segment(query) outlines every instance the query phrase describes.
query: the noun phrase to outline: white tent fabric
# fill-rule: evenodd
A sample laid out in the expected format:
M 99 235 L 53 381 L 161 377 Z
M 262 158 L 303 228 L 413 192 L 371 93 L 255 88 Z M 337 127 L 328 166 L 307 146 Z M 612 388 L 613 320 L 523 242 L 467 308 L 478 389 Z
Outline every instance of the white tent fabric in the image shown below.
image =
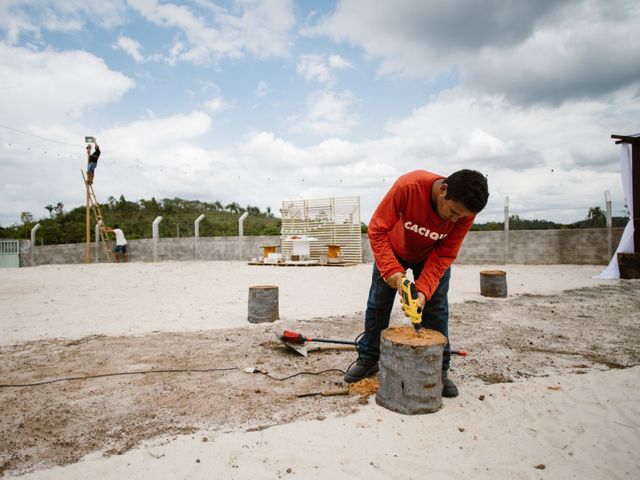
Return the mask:
M 619 244 L 608 266 L 598 275 L 592 278 L 603 279 L 615 279 L 620 278 L 619 268 L 617 258 L 617 253 L 634 253 L 634 246 L 633 242 L 634 232 L 633 221 L 634 215 L 632 201 L 633 197 L 631 145 L 622 143 L 620 160 L 622 180 L 624 193 L 630 213 L 630 220 L 627 224 L 624 231 Z

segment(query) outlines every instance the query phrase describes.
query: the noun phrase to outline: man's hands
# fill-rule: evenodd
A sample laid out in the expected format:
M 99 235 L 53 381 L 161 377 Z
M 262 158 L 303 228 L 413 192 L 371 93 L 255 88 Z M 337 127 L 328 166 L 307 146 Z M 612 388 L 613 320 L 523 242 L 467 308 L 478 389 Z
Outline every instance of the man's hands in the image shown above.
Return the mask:
M 404 273 L 398 272 L 397 272 L 384 279 L 385 282 L 391 287 L 397 290 L 400 295 L 402 288 L 402 280 L 405 276 Z
M 405 274 L 401 272 L 396 272 L 383 280 L 391 287 L 396 289 L 399 295 L 402 295 L 402 281 L 405 276 Z M 426 303 L 426 296 L 422 292 L 418 292 L 417 305 L 422 309 Z

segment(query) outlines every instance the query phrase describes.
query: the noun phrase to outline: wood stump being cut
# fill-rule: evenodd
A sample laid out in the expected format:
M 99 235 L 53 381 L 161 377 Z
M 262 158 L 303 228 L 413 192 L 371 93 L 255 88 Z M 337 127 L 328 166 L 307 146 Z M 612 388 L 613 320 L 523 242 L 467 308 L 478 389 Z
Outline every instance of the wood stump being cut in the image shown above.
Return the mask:
M 380 384 L 376 399 L 377 404 L 395 412 L 403 414 L 422 414 L 436 412 L 442 406 L 442 367 L 443 351 L 448 339 L 439 332 L 427 329 L 415 330 L 413 326 L 407 325 L 387 328 L 381 333 L 380 354 Z
M 482 296 L 498 298 L 507 298 L 507 289 L 506 272 L 499 270 L 491 270 L 489 271 L 480 271 L 480 293 Z
M 266 285 L 258 285 L 249 288 L 248 311 L 248 321 L 251 323 L 259 323 L 272 322 L 279 319 L 279 304 L 278 300 L 279 294 L 279 290 L 278 286 Z

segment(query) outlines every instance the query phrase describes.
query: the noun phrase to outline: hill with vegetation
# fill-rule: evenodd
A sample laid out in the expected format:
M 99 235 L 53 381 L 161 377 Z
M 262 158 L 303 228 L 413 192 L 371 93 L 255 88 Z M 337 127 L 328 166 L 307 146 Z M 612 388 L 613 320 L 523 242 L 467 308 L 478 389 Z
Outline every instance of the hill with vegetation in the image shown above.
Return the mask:
M 128 239 L 152 238 L 152 223 L 157 216 L 163 217 L 158 229 L 161 237 L 193 237 L 195 233 L 195 221 L 200 214 L 206 215 L 199 225 L 199 236 L 238 236 L 238 219 L 245 212 L 249 213 L 243 224 L 244 234 L 249 236 L 270 235 L 280 235 L 281 220 L 273 216 L 269 207 L 262 213 L 258 207 L 249 206 L 243 207 L 234 202 L 224 207 L 219 201 L 212 203 L 175 198 L 173 199 L 128 201 L 122 196 L 117 200 L 113 197 L 109 197 L 107 203 L 100 204 L 100 209 L 107 226 L 112 227 L 117 223 L 123 231 Z M 21 224 L 0 229 L 0 237 L 26 239 L 30 238 L 30 231 L 37 222 L 41 225 L 37 235 L 44 244 L 79 243 L 85 241 L 85 206 L 78 207 L 66 212 L 62 204 L 44 206 L 49 212 L 49 218 L 43 218 L 36 221 L 30 212 L 23 212 L 21 216 Z M 92 213 L 92 225 L 96 224 Z M 91 233 L 93 239 L 94 231 L 93 227 Z

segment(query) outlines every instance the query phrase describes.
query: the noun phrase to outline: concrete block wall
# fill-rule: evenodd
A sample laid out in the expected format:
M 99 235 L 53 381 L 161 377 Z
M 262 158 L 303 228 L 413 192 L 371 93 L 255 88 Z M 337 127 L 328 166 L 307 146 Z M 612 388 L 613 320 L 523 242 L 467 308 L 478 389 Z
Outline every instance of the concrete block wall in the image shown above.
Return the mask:
M 606 229 L 573 229 L 569 230 L 546 230 L 512 231 L 508 232 L 509 254 L 509 264 L 606 264 L 610 261 Z M 202 237 L 198 239 L 197 248 L 195 238 L 161 238 L 158 242 L 158 261 L 186 261 L 247 260 L 262 255 L 262 245 L 280 245 L 280 236 L 241 237 L 235 237 Z M 462 246 L 456 264 L 505 264 L 505 231 L 493 232 L 469 232 Z M 36 246 L 31 253 L 29 240 L 22 240 L 20 247 L 20 265 L 24 267 L 48 264 L 79 264 L 85 261 L 85 243 L 58 245 Z M 153 262 L 153 241 L 149 239 L 128 241 L 129 259 L 133 262 Z M 374 262 L 367 235 L 363 234 L 363 261 L 367 263 Z M 616 228 L 612 230 L 614 251 L 618 244 L 624 229 Z M 101 245 L 100 261 L 108 261 Z M 91 244 L 91 260 L 95 260 L 95 245 Z
M 565 264 L 606 265 L 611 260 L 608 251 L 607 229 L 568 229 L 566 230 L 526 230 L 510 231 L 508 235 L 509 259 L 507 263 L 539 265 L 544 264 Z M 506 236 L 504 231 L 496 231 L 484 232 L 472 231 L 467 234 L 456 261 L 457 264 L 504 264 Z M 366 234 L 363 238 L 363 257 L 365 262 L 373 262 L 373 257 Z M 612 233 L 612 245 L 615 252 L 624 228 L 613 228 Z
M 241 241 L 239 237 L 199 237 L 196 244 L 196 238 L 161 238 L 158 242 L 158 261 L 193 260 L 207 261 L 218 260 L 236 260 L 240 259 L 247 260 L 262 255 L 262 245 L 280 245 L 280 236 L 244 236 Z M 149 239 L 131 241 L 128 248 L 131 260 L 153 262 L 153 241 Z
M 455 263 L 462 264 L 503 264 L 505 257 L 505 233 L 502 231 L 478 232 L 472 231 L 467 234 Z
M 509 249 L 510 263 L 529 264 L 607 264 L 610 259 L 607 249 L 607 242 L 606 229 L 575 229 L 569 230 L 509 231 Z M 614 249 L 619 242 L 623 229 L 614 229 L 613 241 Z
M 84 263 L 85 257 L 85 244 L 65 244 L 36 246 L 31 252 L 31 242 L 28 240 L 21 240 L 20 245 L 20 267 L 48 264 L 77 264 Z M 94 257 L 94 249 L 92 244 L 91 253 L 93 259 Z
M 159 238 L 158 243 L 158 261 L 199 261 L 248 259 L 260 256 L 262 252 L 261 245 L 280 245 L 280 236 L 242 236 L 242 241 L 237 237 L 198 237 L 197 248 L 195 238 Z M 49 264 L 78 264 L 85 262 L 85 243 L 38 246 L 31 253 L 29 240 L 22 240 L 20 247 L 20 263 L 21 267 Z M 142 239 L 140 240 L 128 240 L 128 245 L 129 260 L 133 262 L 153 262 L 153 239 Z M 102 243 L 100 247 L 99 262 L 108 262 Z M 91 261 L 95 262 L 95 245 L 92 241 L 91 248 Z

